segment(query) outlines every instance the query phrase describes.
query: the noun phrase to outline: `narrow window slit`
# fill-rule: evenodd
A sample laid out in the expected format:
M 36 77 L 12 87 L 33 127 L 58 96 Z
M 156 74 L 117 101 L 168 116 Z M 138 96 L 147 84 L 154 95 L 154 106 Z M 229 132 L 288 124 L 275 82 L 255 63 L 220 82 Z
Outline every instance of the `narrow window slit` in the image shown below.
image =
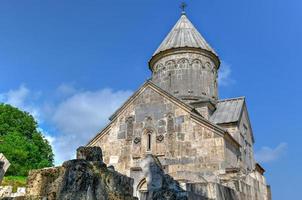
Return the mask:
M 149 132 L 148 136 L 147 140 L 148 138 L 147 145 L 147 150 L 150 151 L 151 151 L 151 135 Z

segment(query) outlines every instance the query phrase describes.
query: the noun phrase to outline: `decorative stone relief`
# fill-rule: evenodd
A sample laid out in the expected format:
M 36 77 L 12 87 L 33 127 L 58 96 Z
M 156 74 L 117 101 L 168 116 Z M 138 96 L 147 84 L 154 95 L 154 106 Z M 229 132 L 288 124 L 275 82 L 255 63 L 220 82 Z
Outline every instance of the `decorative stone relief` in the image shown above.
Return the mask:
M 202 64 L 201 60 L 197 59 L 196 59 L 192 61 L 192 64 L 193 68 L 197 68 L 202 65 Z
M 133 136 L 133 129 L 134 123 L 133 125 L 134 121 L 134 117 L 130 116 L 132 117 L 128 117 L 126 121 L 127 127 L 127 140 L 131 140 Z
M 193 54 L 195 55 L 178 54 L 180 55 L 167 56 L 163 58 L 157 62 L 154 66 L 152 79 L 157 85 L 175 95 L 175 96 L 179 96 L 200 97 L 207 96 L 210 98 L 217 99 L 217 87 L 214 86 L 214 82 L 217 78 L 217 72 L 216 68 L 211 60 L 202 55 Z M 203 95 L 202 92 L 206 92 Z
M 137 144 L 141 142 L 141 138 L 140 137 L 136 137 L 134 140 L 134 144 Z
M 169 114 L 167 118 L 168 118 L 167 121 L 167 132 L 171 134 L 172 133 L 174 132 L 174 120 L 172 114 Z
M 160 72 L 163 68 L 163 64 L 160 63 L 156 65 L 153 71 L 155 72 L 153 73 L 157 73 Z
M 175 60 L 170 60 L 165 63 L 165 64 L 167 68 L 167 69 L 171 70 L 175 69 L 175 64 L 176 66 L 175 62 L 176 64 Z
M 156 138 L 157 142 L 162 142 L 164 140 L 164 136 L 162 135 L 158 135 Z
M 166 121 L 164 120 L 159 120 L 158 124 L 158 128 L 157 132 L 160 134 L 164 134 L 166 131 Z
M 189 60 L 184 58 L 183 58 L 179 60 L 178 63 L 179 68 L 188 68 L 189 64 Z

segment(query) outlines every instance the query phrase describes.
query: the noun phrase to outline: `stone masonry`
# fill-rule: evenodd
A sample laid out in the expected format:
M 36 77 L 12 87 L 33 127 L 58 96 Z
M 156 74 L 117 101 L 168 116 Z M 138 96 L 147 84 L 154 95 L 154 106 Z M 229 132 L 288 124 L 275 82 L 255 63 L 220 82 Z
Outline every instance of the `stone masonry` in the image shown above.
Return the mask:
M 102 149 L 95 147 L 88 148 L 80 147 L 77 151 L 77 159 L 64 162 L 62 166 L 31 171 L 28 178 L 27 195 L 23 198 L 34 200 L 34 199 L 61 200 L 133 200 L 138 199 L 132 196 L 133 192 L 133 179 L 125 176 L 117 172 L 112 167 L 108 167 L 103 163 L 102 154 Z
M 145 161 L 147 155 L 151 155 L 157 162 L 163 172 L 179 183 L 183 190 L 196 194 L 204 193 L 204 198 L 213 199 L 270 200 L 271 196 L 264 175 L 265 170 L 255 161 L 253 147 L 255 140 L 248 112 L 245 97 L 226 99 L 219 99 L 218 92 L 218 72 L 220 65 L 220 60 L 217 54 L 204 39 L 187 17 L 183 12 L 179 20 L 152 56 L 149 62 L 149 68 L 152 73 L 151 79 L 145 82 L 110 118 L 109 124 L 86 145 L 92 147 L 102 147 L 104 154 L 104 162 L 113 166 L 119 172 L 134 179 L 133 190 L 133 195 L 141 199 L 152 190 L 147 182 L 147 176 L 142 165 Z

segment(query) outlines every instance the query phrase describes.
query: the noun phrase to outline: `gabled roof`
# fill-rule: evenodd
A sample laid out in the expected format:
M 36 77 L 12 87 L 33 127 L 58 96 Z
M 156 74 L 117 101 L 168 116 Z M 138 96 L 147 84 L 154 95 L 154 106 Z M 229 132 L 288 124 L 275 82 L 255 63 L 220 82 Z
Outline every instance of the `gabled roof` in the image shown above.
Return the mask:
M 245 97 L 236 97 L 238 98 L 234 98 L 219 100 L 216 106 L 216 110 L 215 111 L 212 115 L 209 120 L 213 123 L 217 124 L 218 125 L 230 123 L 236 123 L 240 121 L 240 120 L 245 107 L 246 108 Z M 251 133 L 252 141 L 255 142 L 254 136 L 250 122 L 248 114 L 248 112 L 246 109 L 247 115 L 248 121 L 248 125 L 251 131 Z
M 194 107 L 188 104 L 187 104 L 169 93 L 156 85 L 152 82 L 153 81 L 148 80 L 123 104 L 118 110 L 114 112 L 114 114 L 108 119 L 112 120 L 130 103 L 142 92 L 143 92 L 146 87 L 149 86 L 153 89 L 159 92 L 173 101 L 180 105 L 188 111 L 192 111 L 194 108 Z
M 203 117 L 195 110 L 193 106 L 187 104 L 176 97 L 167 92 L 153 83 L 152 81 L 148 80 L 117 110 L 113 115 L 109 118 L 111 122 L 94 137 L 88 144 L 89 145 L 93 143 L 95 141 L 102 136 L 102 134 L 107 132 L 107 130 L 111 128 L 110 127 L 112 123 L 122 111 L 136 99 L 146 88 L 150 88 L 167 98 L 172 102 L 180 106 L 184 109 L 189 112 L 192 118 L 198 122 L 208 126 L 216 130 L 226 137 L 228 139 L 238 146 L 240 146 L 240 144 L 223 128 L 211 122 Z
M 216 53 L 210 46 L 190 21 L 185 14 L 182 14 L 180 18 L 175 25 L 168 35 L 166 37 L 159 47 L 154 53 L 153 56 L 163 51 L 170 49 L 184 47 L 190 47 L 203 49 L 208 51 L 216 55 L 218 55 Z
M 239 98 L 235 98 L 229 99 L 219 100 L 216 106 L 216 109 L 212 116 L 210 117 L 210 121 L 216 124 L 232 123 L 235 122 L 239 121 L 244 106 L 245 98 L 246 97 L 237 97 Z

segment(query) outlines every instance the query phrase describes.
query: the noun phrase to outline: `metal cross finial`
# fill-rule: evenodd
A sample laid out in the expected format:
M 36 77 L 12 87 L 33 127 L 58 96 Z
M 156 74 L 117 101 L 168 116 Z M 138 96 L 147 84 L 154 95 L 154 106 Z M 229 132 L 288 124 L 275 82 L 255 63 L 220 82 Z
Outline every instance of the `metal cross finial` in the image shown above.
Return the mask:
M 185 14 L 185 9 L 187 6 L 188 5 L 184 2 L 182 2 L 180 6 L 181 10 L 182 10 L 182 14 Z

